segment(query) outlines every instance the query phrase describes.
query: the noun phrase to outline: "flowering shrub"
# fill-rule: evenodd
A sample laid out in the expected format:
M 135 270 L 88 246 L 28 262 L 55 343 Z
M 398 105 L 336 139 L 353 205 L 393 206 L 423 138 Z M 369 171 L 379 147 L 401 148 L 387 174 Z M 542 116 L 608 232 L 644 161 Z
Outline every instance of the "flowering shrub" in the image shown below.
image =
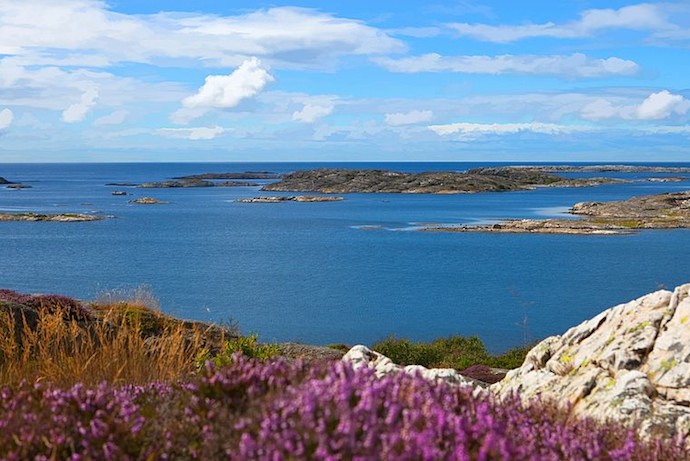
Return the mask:
M 49 313 L 60 312 L 69 318 L 80 320 L 87 320 L 92 317 L 89 311 L 79 301 L 65 296 L 49 294 L 47 295 L 31 295 L 19 293 L 8 289 L 0 289 L 0 302 L 4 301 L 23 305 L 38 310 L 44 310 Z
M 473 396 L 471 390 L 425 381 L 419 377 L 400 374 L 377 379 L 369 369 L 355 371 L 344 362 L 315 367 L 281 361 L 255 361 L 237 354 L 226 368 L 218 369 L 209 362 L 200 376 L 187 383 L 116 387 L 105 384 L 92 388 L 79 385 L 64 390 L 42 384 L 5 387 L 0 392 L 0 458 L 9 460 L 32 459 L 250 459 L 453 460 L 654 460 L 665 461 L 689 459 L 680 442 L 667 440 L 644 444 L 630 432 L 614 426 L 603 427 L 590 420 L 576 420 L 546 404 L 534 404 L 524 409 L 516 398 L 500 402 L 489 396 Z

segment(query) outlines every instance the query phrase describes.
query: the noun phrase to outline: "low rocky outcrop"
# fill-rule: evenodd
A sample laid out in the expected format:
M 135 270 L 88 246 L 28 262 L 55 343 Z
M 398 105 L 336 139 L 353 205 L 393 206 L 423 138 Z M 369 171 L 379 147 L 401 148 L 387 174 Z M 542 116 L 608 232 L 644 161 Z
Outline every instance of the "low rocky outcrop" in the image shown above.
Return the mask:
M 428 380 L 433 381 L 441 381 L 452 385 L 469 386 L 477 386 L 477 382 L 463 376 L 454 369 L 446 368 L 439 368 L 429 369 L 419 365 L 410 365 L 403 367 L 394 363 L 391 359 L 362 345 L 357 345 L 350 349 L 342 358 L 342 360 L 348 362 L 356 369 L 363 367 L 369 367 L 374 369 L 377 376 L 381 377 L 393 373 L 403 372 L 413 374 L 418 374 Z
M 167 202 L 158 200 L 154 198 L 148 197 L 141 197 L 143 198 L 132 199 L 134 200 L 129 200 L 129 203 L 147 205 L 169 204 L 172 202 Z
M 536 398 L 552 400 L 576 415 L 614 421 L 638 430 L 644 438 L 690 437 L 690 283 L 671 291 L 661 290 L 627 303 L 613 307 L 558 336 L 547 338 L 530 351 L 521 367 L 508 373 L 504 380 L 492 386 L 491 390 L 501 397 L 517 393 L 527 400 Z
M 490 191 L 508 191 L 532 189 L 543 186 L 557 187 L 577 187 L 621 181 L 607 178 L 577 179 L 567 179 L 551 174 L 517 168 L 506 168 L 498 169 L 483 168 L 460 172 L 438 172 L 410 173 L 382 170 L 322 169 L 298 171 L 284 176 L 281 181 L 265 185 L 261 190 L 290 192 L 294 191 L 330 193 L 427 193 L 444 194 L 467 193 Z
M 0 177 L 0 185 L 12 184 L 16 184 L 13 182 L 9 181 L 3 177 Z
M 186 188 L 209 187 L 228 187 L 251 186 L 259 186 L 255 183 L 242 181 L 231 181 L 217 182 L 196 178 L 183 178 L 181 179 L 176 179 L 159 182 L 149 182 L 140 184 L 138 187 L 143 188 Z
M 610 164 L 608 165 L 535 165 L 515 166 L 518 168 L 535 171 L 546 172 L 588 173 L 608 172 L 625 173 L 690 173 L 690 167 L 654 166 L 632 165 Z
M 12 183 L 8 185 L 7 184 L 6 188 L 15 190 L 28 189 L 32 188 L 32 186 L 30 185 L 18 183 Z
M 179 180 L 211 180 L 234 179 L 278 179 L 282 176 L 273 172 L 267 171 L 246 171 L 244 172 L 207 173 L 176 177 L 172 178 Z
M 342 201 L 344 197 L 328 196 L 262 196 L 258 197 L 239 199 L 235 202 L 244 203 L 272 203 L 295 202 L 331 202 Z
M 492 224 L 449 226 L 426 226 L 419 230 L 423 231 L 452 232 L 529 233 L 611 235 L 628 234 L 640 229 L 663 229 L 690 228 L 690 191 L 636 197 L 623 201 L 601 202 L 585 202 L 574 204 L 569 213 L 585 217 L 582 219 L 558 219 L 536 220 L 532 219 L 506 220 Z
M 38 221 L 61 222 L 80 222 L 97 221 L 105 219 L 106 216 L 75 213 L 52 214 L 30 213 L 0 213 L 0 221 Z

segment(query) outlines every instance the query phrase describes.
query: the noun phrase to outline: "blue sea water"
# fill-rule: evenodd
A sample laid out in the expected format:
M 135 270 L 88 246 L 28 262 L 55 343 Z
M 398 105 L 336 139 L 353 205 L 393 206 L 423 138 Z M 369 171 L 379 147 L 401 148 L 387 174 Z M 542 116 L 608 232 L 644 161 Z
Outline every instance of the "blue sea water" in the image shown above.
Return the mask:
M 654 230 L 626 236 L 585 236 L 414 232 L 414 227 L 422 223 L 463 224 L 505 218 L 542 218 L 560 216 L 575 202 L 625 199 L 632 196 L 690 189 L 690 182 L 640 182 L 585 188 L 546 188 L 533 191 L 460 195 L 346 194 L 343 202 L 313 203 L 243 204 L 234 200 L 263 194 L 255 187 L 183 189 L 125 189 L 133 195 L 125 197 L 111 196 L 110 182 L 143 182 L 206 172 L 266 170 L 280 173 L 316 167 L 381 168 L 405 171 L 462 170 L 481 165 L 473 163 L 379 163 L 374 164 L 252 163 L 202 164 L 0 164 L 0 176 L 34 186 L 17 192 L 0 187 L 0 211 L 69 212 L 102 213 L 116 218 L 86 223 L 0 222 L 0 286 L 25 292 L 53 292 L 91 300 L 111 290 L 127 290 L 146 285 L 160 301 L 163 310 L 179 317 L 209 321 L 237 321 L 244 332 L 257 332 L 262 340 L 299 341 L 309 343 L 371 343 L 390 334 L 422 341 L 452 334 L 479 335 L 494 352 L 559 333 L 607 308 L 657 289 L 690 282 L 690 230 Z M 174 203 L 168 205 L 146 206 L 129 204 L 127 200 L 143 195 Z M 659 177 L 663 174 L 618 174 L 626 178 Z

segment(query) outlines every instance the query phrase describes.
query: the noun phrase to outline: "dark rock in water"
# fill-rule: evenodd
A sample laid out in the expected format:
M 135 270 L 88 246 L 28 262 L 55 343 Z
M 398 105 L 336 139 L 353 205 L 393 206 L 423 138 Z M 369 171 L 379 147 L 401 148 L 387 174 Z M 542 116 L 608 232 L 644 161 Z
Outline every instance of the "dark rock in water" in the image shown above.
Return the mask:
M 136 187 L 140 185 L 136 183 L 135 183 L 107 183 L 106 186 L 126 187 Z
M 217 182 L 196 178 L 185 178 L 183 179 L 178 179 L 159 182 L 150 182 L 141 184 L 139 187 L 144 188 L 183 188 L 206 187 L 228 187 L 251 186 L 258 186 L 259 184 L 249 182 L 235 181 Z
M 127 192 L 123 191 L 112 191 L 111 195 L 112 194 L 114 196 L 124 196 L 128 195 Z
M 103 220 L 106 216 L 99 216 L 77 213 L 52 214 L 30 213 L 0 213 L 0 222 L 5 221 L 36 221 L 65 222 L 86 222 Z
M 266 185 L 261 189 L 268 191 L 296 191 L 330 193 L 424 193 L 447 194 L 492 191 L 507 191 L 532 189 L 545 186 L 558 187 L 571 187 L 602 184 L 619 180 L 603 178 L 573 180 L 546 173 L 516 168 L 484 168 L 461 172 L 441 172 L 407 173 L 383 170 L 322 169 L 299 171 L 284 176 L 281 181 Z
M 244 172 L 237 172 L 215 173 L 203 173 L 203 174 L 175 177 L 172 179 L 183 180 L 192 180 L 196 179 L 209 180 L 234 179 L 279 179 L 281 176 L 273 172 L 265 171 L 248 171 Z
M 271 203 L 294 202 L 331 202 L 342 201 L 344 197 L 328 196 L 261 196 L 259 197 L 240 199 L 236 200 L 236 202 L 243 203 Z
M 33 187 L 30 185 L 14 183 L 11 183 L 5 187 L 8 189 L 20 190 L 23 189 L 29 189 Z
M 9 181 L 3 177 L 0 177 L 0 185 L 11 184 L 16 184 L 13 182 Z

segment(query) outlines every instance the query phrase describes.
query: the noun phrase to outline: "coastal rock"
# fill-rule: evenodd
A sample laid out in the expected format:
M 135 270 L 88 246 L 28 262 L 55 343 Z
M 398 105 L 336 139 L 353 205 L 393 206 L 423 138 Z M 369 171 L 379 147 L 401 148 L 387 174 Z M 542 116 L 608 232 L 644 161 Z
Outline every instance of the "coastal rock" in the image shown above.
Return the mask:
M 690 431 L 690 284 L 685 284 L 672 291 L 661 290 L 609 309 L 558 336 L 547 338 L 530 351 L 521 367 L 508 373 L 504 380 L 492 386 L 491 390 L 501 396 L 517 393 L 526 399 L 535 398 L 549 399 L 569 409 L 573 414 L 618 422 L 638 430 L 642 437 L 689 437 Z
M 374 369 L 377 376 L 382 377 L 388 374 L 403 372 L 411 374 L 418 374 L 427 380 L 443 382 L 453 385 L 462 386 L 477 386 L 474 381 L 464 377 L 453 369 L 429 369 L 419 365 L 409 365 L 405 367 L 393 363 L 391 359 L 362 345 L 357 345 L 352 348 L 343 356 L 342 360 L 350 363 L 356 369 L 363 367 L 369 367 Z
M 159 201 L 159 200 L 149 197 L 144 197 L 135 199 L 129 201 L 129 203 L 138 204 L 148 205 L 163 204 L 169 204 L 170 202 Z
M 15 183 L 10 181 L 9 181 L 3 177 L 0 177 L 0 185 L 13 184 Z
M 138 187 L 143 188 L 186 188 L 209 187 L 228 187 L 251 186 L 257 186 L 260 184 L 241 181 L 232 181 L 216 182 L 192 177 L 190 178 L 186 178 L 170 180 L 159 182 L 149 182 L 140 184 Z
M 172 179 L 181 180 L 209 180 L 232 179 L 278 179 L 282 176 L 273 172 L 267 171 L 247 171 L 243 172 L 210 173 L 194 175 L 175 177 Z
M 28 189 L 33 188 L 31 187 L 33 186 L 24 184 L 18 183 L 11 183 L 5 187 L 8 189 L 20 190 L 23 189 Z
M 240 199 L 236 200 L 236 202 L 243 203 L 271 203 L 294 202 L 329 202 L 342 201 L 344 197 L 328 196 L 261 196 L 259 197 Z
M 690 191 L 636 197 L 622 201 L 577 203 L 571 209 L 569 213 L 585 217 L 581 219 L 548 219 L 544 220 L 526 219 L 503 220 L 499 223 L 491 224 L 448 226 L 436 226 L 430 225 L 420 228 L 421 231 L 454 232 L 530 233 L 566 234 L 609 235 L 630 234 L 639 229 L 663 229 L 690 228 Z
M 39 221 L 62 222 L 81 222 L 98 221 L 104 219 L 106 216 L 100 216 L 76 213 L 54 214 L 28 213 L 0 213 L 0 221 Z

